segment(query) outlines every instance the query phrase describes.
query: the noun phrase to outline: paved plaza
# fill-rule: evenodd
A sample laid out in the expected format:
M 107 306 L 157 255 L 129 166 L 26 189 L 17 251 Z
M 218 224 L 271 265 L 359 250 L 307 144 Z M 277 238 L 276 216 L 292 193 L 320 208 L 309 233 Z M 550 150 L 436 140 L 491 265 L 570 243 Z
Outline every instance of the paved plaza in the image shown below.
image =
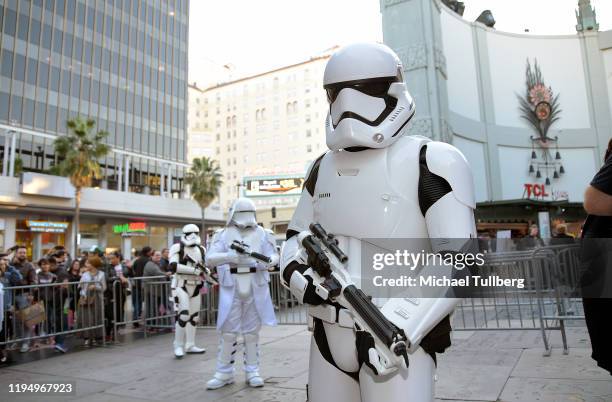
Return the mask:
M 135 401 L 270 401 L 305 402 L 310 335 L 305 326 L 285 325 L 274 328 L 264 328 L 261 333 L 262 355 L 261 372 L 267 385 L 261 389 L 250 389 L 244 384 L 241 369 L 241 358 L 237 358 L 238 368 L 235 384 L 216 391 L 205 391 L 205 382 L 213 374 L 217 340 L 214 330 L 198 330 L 199 343 L 209 349 L 205 355 L 190 355 L 180 361 L 173 358 L 171 347 L 172 334 L 154 336 L 129 343 L 62 355 L 0 369 L 0 401 L 51 401 L 70 400 L 94 402 Z M 570 355 L 563 355 L 559 333 L 552 333 L 554 349 L 551 357 L 544 357 L 540 331 L 456 331 L 452 348 L 440 358 L 436 396 L 438 401 L 486 401 L 601 402 L 612 401 L 612 377 L 590 360 L 590 347 L 587 333 L 583 327 L 568 329 Z M 8 393 L 10 383 L 73 382 L 77 393 L 63 397 L 46 395 Z

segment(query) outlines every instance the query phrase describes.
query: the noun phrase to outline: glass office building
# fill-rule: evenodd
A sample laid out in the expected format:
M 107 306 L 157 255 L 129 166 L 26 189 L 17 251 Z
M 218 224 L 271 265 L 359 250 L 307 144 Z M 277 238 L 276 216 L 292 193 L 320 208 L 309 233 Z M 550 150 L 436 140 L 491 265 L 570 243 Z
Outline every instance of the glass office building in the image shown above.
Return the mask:
M 168 177 L 165 187 L 177 196 L 182 192 L 186 153 L 187 65 L 189 0 L 0 0 L 0 134 L 15 135 L 17 165 L 25 170 L 43 173 L 56 163 L 52 144 L 54 136 L 66 132 L 66 120 L 78 116 L 94 118 L 98 128 L 110 132 L 107 140 L 114 150 L 101 162 L 105 170 L 104 186 L 110 189 L 123 189 L 127 181 L 128 191 L 155 194 L 164 189 L 163 178 Z M 0 141 L 0 149 L 3 160 L 9 146 L 7 141 Z

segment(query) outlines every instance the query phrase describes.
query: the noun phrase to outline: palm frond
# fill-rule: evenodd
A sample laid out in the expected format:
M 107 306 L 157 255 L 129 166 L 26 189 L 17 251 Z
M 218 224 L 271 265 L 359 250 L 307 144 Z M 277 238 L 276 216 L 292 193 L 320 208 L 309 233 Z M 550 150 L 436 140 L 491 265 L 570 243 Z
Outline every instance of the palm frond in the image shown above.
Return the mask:
M 84 120 L 78 117 L 70 120 L 66 123 L 69 130 L 68 134 L 62 136 L 55 139 L 54 143 L 55 151 L 61 161 L 54 169 L 54 170 L 62 175 L 69 177 L 71 182 L 77 189 L 91 185 L 92 179 L 98 179 L 102 178 L 102 170 L 99 164 L 98 160 L 109 153 L 111 148 L 101 142 L 109 133 L 102 131 L 92 134 L 92 131 L 95 126 L 95 121 L 91 119 Z
M 216 161 L 206 157 L 196 158 L 192 161 L 191 169 L 187 173 L 185 177 L 185 181 L 191 188 L 191 193 L 194 199 L 202 208 L 206 208 L 219 194 L 219 189 L 223 183 L 221 170 Z

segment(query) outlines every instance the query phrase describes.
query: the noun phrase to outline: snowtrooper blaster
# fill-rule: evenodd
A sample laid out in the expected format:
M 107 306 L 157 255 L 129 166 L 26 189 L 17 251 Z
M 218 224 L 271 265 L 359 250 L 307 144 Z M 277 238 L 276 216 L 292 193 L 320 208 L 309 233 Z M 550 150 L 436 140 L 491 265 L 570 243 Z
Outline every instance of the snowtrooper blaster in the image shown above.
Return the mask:
M 187 256 L 186 254 L 185 259 L 193 264 L 195 268 L 200 270 L 203 277 L 206 282 L 212 285 L 217 285 L 218 283 L 217 279 L 214 277 L 212 271 L 201 263 L 196 261 L 188 255 Z
M 347 269 L 348 257 L 338 246 L 338 242 L 332 234 L 328 234 L 319 223 L 312 223 L 309 227 L 310 231 L 301 232 L 298 236 L 298 241 L 304 248 L 308 254 L 307 265 L 315 271 L 314 279 L 315 291 L 322 299 L 336 302 L 349 311 L 354 321 L 357 330 L 365 330 L 373 336 L 375 352 L 370 350 L 370 360 L 378 360 L 379 364 L 375 364 L 378 374 L 382 375 L 393 372 L 404 363 L 408 367 L 408 356 L 407 352 L 409 342 L 403 330 L 399 328 L 389 320 L 362 290 L 357 288 L 351 278 Z
M 250 251 L 250 246 L 245 243 L 238 240 L 234 240 L 232 244 L 231 243 L 230 248 L 238 252 L 238 253 L 246 255 L 263 262 L 267 264 L 271 264 L 272 259 L 262 254 L 256 252 Z

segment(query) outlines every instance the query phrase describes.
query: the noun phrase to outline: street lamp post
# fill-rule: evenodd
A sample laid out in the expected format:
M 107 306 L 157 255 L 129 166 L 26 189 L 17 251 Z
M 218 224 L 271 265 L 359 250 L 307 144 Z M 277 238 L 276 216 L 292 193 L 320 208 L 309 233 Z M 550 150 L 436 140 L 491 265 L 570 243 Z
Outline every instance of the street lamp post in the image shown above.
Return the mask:
M 237 189 L 237 198 L 240 198 L 240 191 L 242 184 L 239 182 L 238 181 L 236 185 Z

